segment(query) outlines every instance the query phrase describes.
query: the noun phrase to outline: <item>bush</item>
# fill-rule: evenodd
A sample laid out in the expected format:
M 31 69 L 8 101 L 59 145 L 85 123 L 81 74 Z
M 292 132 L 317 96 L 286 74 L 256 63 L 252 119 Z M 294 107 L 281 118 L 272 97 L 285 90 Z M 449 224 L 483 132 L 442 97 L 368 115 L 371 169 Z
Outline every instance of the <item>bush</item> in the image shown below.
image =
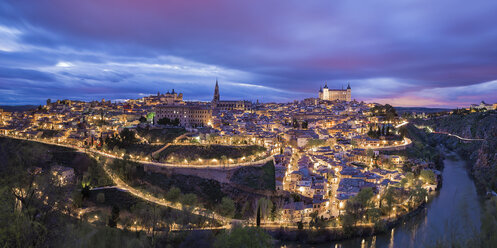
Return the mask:
M 231 198 L 227 197 L 223 197 L 221 203 L 218 208 L 218 212 L 223 216 L 230 218 L 232 218 L 234 215 L 236 210 L 234 201 Z
M 172 202 L 178 202 L 179 199 L 181 194 L 181 190 L 179 188 L 172 186 L 174 187 L 171 187 L 169 191 L 168 191 L 166 195 L 166 199 Z
M 189 206 L 191 207 L 196 205 L 198 200 L 196 195 L 192 193 L 187 193 L 189 194 L 182 195 L 180 198 L 180 202 L 185 206 Z
M 420 177 L 423 181 L 424 182 L 430 184 L 434 184 L 436 181 L 436 177 L 433 171 L 431 170 L 422 170 L 420 173 Z
M 98 193 L 97 196 L 97 201 L 100 203 L 104 203 L 105 201 L 105 195 L 102 191 L 101 193 Z

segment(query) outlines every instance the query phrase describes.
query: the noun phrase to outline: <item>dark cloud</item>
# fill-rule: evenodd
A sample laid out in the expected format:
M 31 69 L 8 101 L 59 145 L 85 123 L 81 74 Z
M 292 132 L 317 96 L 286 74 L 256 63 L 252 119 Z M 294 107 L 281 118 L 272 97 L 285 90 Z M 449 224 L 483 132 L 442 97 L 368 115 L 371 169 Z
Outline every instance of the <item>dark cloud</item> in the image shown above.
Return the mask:
M 405 104 L 415 99 L 426 99 L 426 105 L 454 106 L 467 104 L 479 97 L 489 102 L 497 102 L 497 94 L 480 93 L 478 89 L 497 78 L 497 15 L 497 1 L 484 1 L 477 4 L 462 0 L 357 2 L 349 1 L 247 1 L 243 2 L 223 0 L 208 1 L 110 0 L 93 1 L 55 0 L 48 3 L 41 1 L 12 0 L 0 3 L 0 65 L 11 70 L 0 73 L 8 77 L 40 82 L 40 87 L 55 87 L 42 81 L 55 81 L 60 88 L 57 97 L 74 92 L 82 83 L 88 86 L 87 97 L 106 95 L 111 98 L 135 97 L 139 93 L 152 93 L 165 88 L 173 88 L 185 92 L 185 98 L 209 100 L 213 82 L 216 76 L 224 79 L 226 96 L 254 100 L 259 96 L 268 100 L 283 101 L 314 96 L 320 85 L 327 81 L 335 88 L 352 81 L 354 98 L 386 101 L 390 98 L 396 104 Z M 437 96 L 420 95 L 422 91 L 444 89 L 448 94 Z M 459 87 L 471 87 L 462 92 Z M 467 91 L 474 95 L 468 98 Z M 3 96 L 0 102 L 7 102 Z M 24 68 L 17 71 L 11 68 Z
M 52 74 L 28 69 L 8 68 L 0 67 L 0 79 L 11 78 L 27 79 L 35 81 L 54 81 L 54 78 Z

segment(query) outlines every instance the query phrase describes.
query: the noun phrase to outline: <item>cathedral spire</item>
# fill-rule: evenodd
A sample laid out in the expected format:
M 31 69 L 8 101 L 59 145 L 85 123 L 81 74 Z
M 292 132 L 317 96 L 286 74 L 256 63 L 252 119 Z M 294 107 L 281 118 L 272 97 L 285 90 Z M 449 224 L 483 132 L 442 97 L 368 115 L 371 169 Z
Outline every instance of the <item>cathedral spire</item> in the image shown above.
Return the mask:
M 220 98 L 219 90 L 218 81 L 216 77 L 216 82 L 214 94 L 213 101 L 215 102 L 219 102 Z
M 347 89 L 351 89 L 350 84 L 350 82 L 348 82 L 348 84 Z
M 325 80 L 325 84 L 324 88 L 327 89 L 328 88 L 327 83 Z

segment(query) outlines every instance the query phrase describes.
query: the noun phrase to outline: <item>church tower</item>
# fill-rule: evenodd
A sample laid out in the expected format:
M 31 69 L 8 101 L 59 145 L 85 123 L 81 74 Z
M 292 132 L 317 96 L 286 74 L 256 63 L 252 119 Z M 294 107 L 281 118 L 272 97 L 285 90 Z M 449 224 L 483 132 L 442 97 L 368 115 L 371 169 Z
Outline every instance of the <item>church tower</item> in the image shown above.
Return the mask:
M 351 101 L 351 89 L 350 84 L 349 82 L 346 90 L 347 94 L 346 97 L 346 101 Z
M 219 91 L 218 80 L 216 79 L 215 91 L 214 92 L 213 102 L 217 102 L 216 103 L 220 101 L 220 96 Z
M 330 100 L 330 94 L 329 89 L 327 85 L 327 82 L 325 82 L 325 85 L 323 89 L 323 95 L 322 93 L 323 98 L 321 99 L 326 100 Z

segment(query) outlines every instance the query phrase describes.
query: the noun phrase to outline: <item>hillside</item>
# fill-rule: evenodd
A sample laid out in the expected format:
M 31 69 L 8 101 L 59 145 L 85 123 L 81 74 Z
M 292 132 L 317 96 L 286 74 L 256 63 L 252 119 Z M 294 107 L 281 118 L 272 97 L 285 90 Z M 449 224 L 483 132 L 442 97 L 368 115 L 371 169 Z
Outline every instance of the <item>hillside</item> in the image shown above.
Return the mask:
M 452 115 L 434 118 L 425 121 L 415 120 L 417 124 L 430 126 L 436 131 L 449 133 L 458 135 L 465 138 L 484 139 L 484 141 L 463 142 L 459 139 L 442 134 L 431 134 L 434 140 L 444 144 L 448 147 L 458 152 L 462 157 L 470 162 L 471 166 L 471 170 L 476 180 L 479 190 L 483 192 L 490 190 L 497 191 L 497 113 L 494 111 L 479 113 L 473 113 L 465 115 Z

